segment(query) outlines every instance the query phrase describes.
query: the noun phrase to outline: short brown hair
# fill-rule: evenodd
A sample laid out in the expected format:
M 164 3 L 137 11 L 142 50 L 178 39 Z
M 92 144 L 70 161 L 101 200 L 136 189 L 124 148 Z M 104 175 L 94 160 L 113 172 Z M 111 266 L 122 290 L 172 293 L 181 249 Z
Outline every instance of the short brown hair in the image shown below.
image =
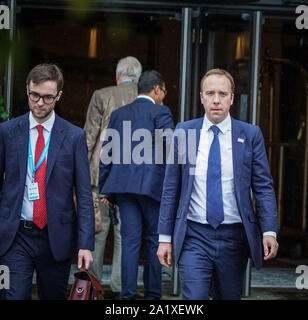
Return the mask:
M 43 63 L 45 64 L 40 64 L 34 67 L 29 73 L 26 80 L 26 84 L 29 85 L 31 81 L 36 84 L 39 84 L 48 81 L 56 81 L 57 85 L 57 89 L 58 91 L 62 90 L 64 83 L 63 75 L 61 70 L 57 65 L 53 64 L 49 64 Z
M 211 69 L 202 77 L 200 86 L 201 88 L 201 92 L 203 89 L 203 84 L 206 78 L 212 75 L 219 75 L 227 77 L 231 85 L 231 90 L 233 94 L 235 90 L 235 85 L 234 80 L 231 74 L 227 71 L 223 69 L 215 68 L 216 69 Z

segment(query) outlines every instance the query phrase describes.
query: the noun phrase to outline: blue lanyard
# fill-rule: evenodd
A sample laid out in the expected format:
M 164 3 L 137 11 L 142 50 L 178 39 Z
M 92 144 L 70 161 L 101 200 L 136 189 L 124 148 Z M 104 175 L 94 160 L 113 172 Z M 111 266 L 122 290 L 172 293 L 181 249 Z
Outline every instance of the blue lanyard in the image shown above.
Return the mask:
M 121 82 L 121 83 L 130 82 L 134 82 L 134 80 L 132 79 L 126 79 L 122 81 Z
M 40 157 L 38 162 L 34 168 L 34 162 L 32 153 L 31 142 L 30 133 L 29 136 L 29 145 L 28 152 L 29 164 L 32 175 L 33 180 L 35 176 L 35 173 L 43 162 L 47 154 L 50 142 L 51 133 L 50 131 L 49 137 L 42 153 Z

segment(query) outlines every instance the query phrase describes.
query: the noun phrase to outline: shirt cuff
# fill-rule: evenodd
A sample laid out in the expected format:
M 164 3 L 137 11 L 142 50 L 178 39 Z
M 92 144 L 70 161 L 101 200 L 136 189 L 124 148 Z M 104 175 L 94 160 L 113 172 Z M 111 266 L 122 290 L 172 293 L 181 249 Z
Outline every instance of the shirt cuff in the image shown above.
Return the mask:
M 171 243 L 171 238 L 173 237 L 169 236 L 171 235 L 159 234 L 159 242 L 162 242 Z
M 162 242 L 171 243 L 171 241 L 172 237 L 170 235 L 160 234 L 159 235 L 159 242 Z M 276 232 L 268 231 L 269 232 L 265 232 L 264 231 L 263 236 L 273 236 L 276 240 L 277 236 Z
M 276 240 L 277 236 L 276 232 L 268 231 L 269 232 L 265 232 L 264 231 L 263 236 L 273 236 Z

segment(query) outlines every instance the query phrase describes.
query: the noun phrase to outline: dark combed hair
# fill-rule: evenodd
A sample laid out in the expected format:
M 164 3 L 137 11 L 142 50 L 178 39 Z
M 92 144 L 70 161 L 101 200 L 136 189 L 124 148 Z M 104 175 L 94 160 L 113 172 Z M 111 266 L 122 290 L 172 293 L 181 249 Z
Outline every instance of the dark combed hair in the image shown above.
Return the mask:
M 151 71 L 146 71 L 142 73 L 139 79 L 138 86 L 138 94 L 147 93 L 151 92 L 157 85 L 162 86 L 164 83 L 165 82 L 163 77 L 158 71 L 154 70 L 149 70 Z
M 53 64 L 49 64 L 43 63 L 45 64 L 40 64 L 34 67 L 29 73 L 26 80 L 26 84 L 29 85 L 31 81 L 36 84 L 39 84 L 48 81 L 55 81 L 57 84 L 57 89 L 58 91 L 62 90 L 64 84 L 64 80 L 63 75 L 61 70 L 57 65 Z

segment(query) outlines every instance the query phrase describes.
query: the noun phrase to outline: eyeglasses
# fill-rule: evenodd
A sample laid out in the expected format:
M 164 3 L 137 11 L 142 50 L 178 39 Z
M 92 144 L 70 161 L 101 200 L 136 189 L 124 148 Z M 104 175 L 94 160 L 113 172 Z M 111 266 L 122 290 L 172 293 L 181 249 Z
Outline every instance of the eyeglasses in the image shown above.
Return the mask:
M 47 104 L 52 104 L 58 96 L 59 94 L 59 90 L 55 96 L 51 95 L 46 95 L 42 96 L 35 92 L 29 90 L 28 92 L 28 96 L 31 101 L 36 102 L 37 102 L 42 98 L 44 103 Z
M 167 94 L 167 90 L 164 88 L 160 86 L 159 87 L 163 92 L 166 97 Z

